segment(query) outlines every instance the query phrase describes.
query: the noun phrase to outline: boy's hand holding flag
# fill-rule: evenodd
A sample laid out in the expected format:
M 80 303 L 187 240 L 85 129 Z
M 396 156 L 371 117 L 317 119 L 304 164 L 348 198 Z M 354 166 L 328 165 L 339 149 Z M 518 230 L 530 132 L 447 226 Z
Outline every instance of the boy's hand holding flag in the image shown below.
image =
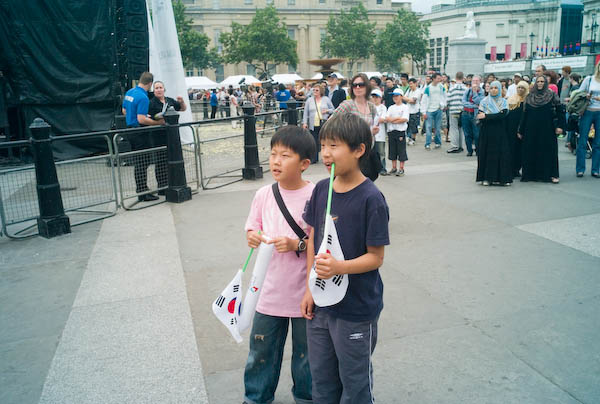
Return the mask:
M 345 274 L 339 274 L 335 271 L 336 261 L 342 261 L 345 259 L 339 241 L 335 225 L 331 216 L 331 204 L 335 166 L 335 164 L 332 164 L 327 204 L 325 223 L 323 238 L 309 276 L 309 288 L 315 303 L 319 306 L 323 307 L 333 305 L 341 301 L 345 296 L 348 285 L 348 276 Z

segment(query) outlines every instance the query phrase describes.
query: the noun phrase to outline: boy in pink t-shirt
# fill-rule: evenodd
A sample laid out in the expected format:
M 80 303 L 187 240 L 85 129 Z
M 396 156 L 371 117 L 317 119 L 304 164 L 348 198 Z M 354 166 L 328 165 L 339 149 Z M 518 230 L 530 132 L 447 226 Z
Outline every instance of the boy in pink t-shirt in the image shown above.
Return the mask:
M 245 404 L 268 404 L 273 401 L 279 378 L 285 342 L 290 320 L 292 324 L 292 338 L 293 350 L 291 368 L 294 385 L 292 390 L 296 403 L 312 403 L 312 381 L 308 359 L 306 332 L 306 321 L 301 315 L 300 304 L 306 289 L 306 244 L 296 234 L 284 217 L 275 199 L 271 185 L 266 185 L 256 192 L 245 227 L 249 247 L 255 248 L 267 240 L 260 234 L 267 235 L 276 247 L 269 264 L 254 318 L 250 338 L 250 349 L 244 375 L 245 393 Z M 271 140 L 270 171 L 277 183 L 284 203 L 293 218 L 306 234 L 310 234 L 310 227 L 301 219 L 304 208 L 312 193 L 314 184 L 302 179 L 302 172 L 308 168 L 316 147 L 313 138 L 306 130 L 293 126 L 286 126 L 278 131 Z

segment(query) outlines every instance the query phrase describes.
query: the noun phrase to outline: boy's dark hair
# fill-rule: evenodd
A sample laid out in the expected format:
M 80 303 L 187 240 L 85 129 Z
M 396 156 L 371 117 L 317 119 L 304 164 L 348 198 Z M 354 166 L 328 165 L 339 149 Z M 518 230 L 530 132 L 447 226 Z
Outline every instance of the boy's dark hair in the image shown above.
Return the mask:
M 378 86 L 382 85 L 381 84 L 381 80 L 380 78 L 376 76 L 373 76 L 369 79 L 375 81 Z
M 330 117 L 322 127 L 319 134 L 319 140 L 338 140 L 347 144 L 352 151 L 357 150 L 361 144 L 365 144 L 365 153 L 360 157 L 360 162 L 367 160 L 370 153 L 372 141 L 372 135 L 368 124 L 360 116 L 345 112 L 335 113 L 331 118 Z
M 401 73 L 400 77 L 403 78 L 407 79 L 407 80 L 409 79 L 409 75 L 406 73 Z
M 277 131 L 271 139 L 270 147 L 272 148 L 277 145 L 280 145 L 288 148 L 300 156 L 300 160 L 309 159 L 309 160 L 313 158 L 316 152 L 316 147 L 314 139 L 310 133 L 307 130 L 297 126 L 291 125 L 287 125 Z
M 436 72 L 437 73 L 433 73 L 431 76 L 432 81 L 433 80 L 437 78 L 438 76 L 442 76 L 440 74 Z
M 407 81 L 410 83 L 412 82 L 413 83 L 417 83 L 417 79 L 415 78 L 411 78 Z
M 570 75 L 570 78 L 574 80 L 575 82 L 580 83 L 581 81 L 581 76 L 578 74 L 576 73 L 574 73 Z
M 286 88 L 284 84 L 280 83 L 278 87 L 279 91 L 284 91 Z

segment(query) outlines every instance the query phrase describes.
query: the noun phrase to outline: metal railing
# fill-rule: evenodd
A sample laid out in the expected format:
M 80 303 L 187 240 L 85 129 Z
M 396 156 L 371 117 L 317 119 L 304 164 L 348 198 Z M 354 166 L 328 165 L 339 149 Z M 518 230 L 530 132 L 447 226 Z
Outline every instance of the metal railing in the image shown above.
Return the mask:
M 173 115 L 166 126 L 113 130 L 55 137 L 49 136 L 50 127 L 38 118 L 31 127 L 42 124 L 44 136 L 21 141 L 0 142 L 0 150 L 19 148 L 23 154 L 34 156 L 34 163 L 21 163 L 15 167 L 0 168 L 0 234 L 16 240 L 36 235 L 41 225 L 45 228 L 42 234 L 46 237 L 52 221 L 58 217 L 64 231 L 58 233 L 70 232 L 70 227 L 116 215 L 119 206 L 131 211 L 165 202 L 164 197 L 152 203 L 139 203 L 138 198 L 148 194 L 166 193 L 172 202 L 180 202 L 189 199 L 186 194 L 195 193 L 201 189 L 213 189 L 246 179 L 262 178 L 263 169 L 267 171 L 271 136 L 287 121 L 296 120 L 301 109 L 272 111 L 255 114 L 246 107 L 245 115 L 211 120 L 178 124 Z M 50 145 L 62 142 L 88 141 L 93 138 L 102 140 L 106 151 L 89 156 L 54 162 Z M 146 148 L 131 150 L 129 139 L 144 133 L 148 135 L 167 135 L 168 141 Z M 214 132 L 223 133 L 223 127 L 235 122 L 242 123 L 243 132 L 214 136 Z M 192 143 L 182 145 L 179 140 L 180 127 L 191 127 L 193 134 Z M 48 189 L 54 187 L 59 190 L 53 197 L 60 200 L 47 200 Z M 40 162 L 41 152 L 33 152 L 36 147 L 45 147 L 45 160 Z M 44 217 L 44 212 L 52 211 L 55 216 Z M 141 176 L 145 176 L 142 188 L 138 183 Z M 54 179 L 45 173 L 55 172 Z

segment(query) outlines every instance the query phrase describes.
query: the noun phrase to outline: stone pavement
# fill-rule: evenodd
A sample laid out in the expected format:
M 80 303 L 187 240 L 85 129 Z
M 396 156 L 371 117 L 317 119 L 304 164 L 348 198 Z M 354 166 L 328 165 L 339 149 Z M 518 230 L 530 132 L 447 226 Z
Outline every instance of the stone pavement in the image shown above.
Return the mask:
M 385 307 L 380 320 L 380 336 L 374 357 L 375 393 L 379 403 L 598 403 L 600 396 L 600 182 L 588 175 L 581 180 L 574 177 L 574 159 L 560 144 L 561 184 L 516 183 L 511 187 L 482 187 L 474 182 L 475 159 L 460 155 L 447 155 L 444 150 L 424 151 L 421 143 L 410 148 L 405 178 L 384 177 L 376 182 L 389 203 L 391 242 L 381 271 L 385 286 Z M 36 238 L 14 243 L 0 238 L 0 403 L 240 403 L 243 396 L 243 369 L 247 354 L 247 340 L 238 346 L 212 314 L 210 304 L 243 263 L 247 250 L 242 227 L 255 189 L 271 182 L 268 173 L 263 181 L 237 183 L 218 190 L 200 192 L 192 201 L 179 205 L 164 204 L 134 212 L 122 212 L 102 222 L 75 227 L 71 235 L 51 240 Z M 275 403 L 292 403 L 288 350 Z M 321 165 L 309 168 L 306 178 L 316 181 L 327 176 Z

